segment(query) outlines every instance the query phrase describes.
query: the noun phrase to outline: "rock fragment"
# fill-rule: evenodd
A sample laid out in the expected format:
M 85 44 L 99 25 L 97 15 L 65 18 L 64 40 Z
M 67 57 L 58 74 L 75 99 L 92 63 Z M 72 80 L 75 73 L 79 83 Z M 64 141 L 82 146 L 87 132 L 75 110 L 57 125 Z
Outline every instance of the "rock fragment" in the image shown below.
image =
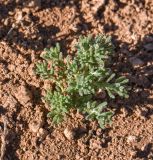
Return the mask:
M 136 142 L 136 136 L 129 135 L 127 138 L 127 143 L 132 143 Z
M 41 140 L 45 139 L 48 134 L 48 131 L 42 128 L 40 128 L 37 134 L 38 137 L 42 139 Z
M 29 126 L 30 130 L 35 133 L 37 133 L 42 126 L 43 125 L 43 121 L 37 122 L 39 121 L 35 121 L 29 124 Z M 40 131 L 40 135 L 42 131 L 43 132 L 41 129 Z
M 9 22 L 9 18 L 6 18 L 4 22 L 4 25 L 7 26 L 8 26 Z
M 75 136 L 75 132 L 73 131 L 74 130 L 69 127 L 67 127 L 64 131 L 64 133 L 65 137 L 69 140 L 73 140 Z
M 22 20 L 23 16 L 23 13 L 20 11 L 18 11 L 15 17 L 16 17 L 16 23 L 18 23 Z

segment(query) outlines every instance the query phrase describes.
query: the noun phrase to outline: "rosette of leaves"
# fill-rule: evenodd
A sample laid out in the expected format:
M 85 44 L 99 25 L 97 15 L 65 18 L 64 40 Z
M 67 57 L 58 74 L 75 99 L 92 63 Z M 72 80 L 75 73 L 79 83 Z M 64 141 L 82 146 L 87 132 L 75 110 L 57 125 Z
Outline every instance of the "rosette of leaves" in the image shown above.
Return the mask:
M 37 64 L 36 72 L 43 78 L 51 81 L 55 87 L 52 90 L 48 89 L 46 96 L 46 101 L 50 104 L 51 110 L 48 115 L 52 118 L 54 123 L 58 123 L 63 120 L 64 116 L 68 113 L 71 108 L 74 108 L 85 114 L 87 119 L 97 120 L 100 126 L 103 127 L 106 123 L 110 122 L 113 113 L 108 109 L 107 105 L 107 101 L 102 102 L 93 100 L 95 96 L 99 90 L 106 92 L 110 98 L 114 99 L 116 95 L 127 98 L 128 96 L 126 88 L 127 81 L 129 80 L 121 76 L 117 77 L 115 73 L 113 73 L 110 67 L 111 57 L 114 52 L 114 48 L 111 42 L 111 38 L 103 35 L 99 35 L 94 38 L 92 36 L 84 37 L 80 37 L 80 38 L 76 46 L 76 55 L 73 59 L 69 56 L 64 58 L 62 53 L 61 53 L 59 44 L 52 48 L 45 50 L 45 54 L 41 57 L 44 59 L 43 62 Z

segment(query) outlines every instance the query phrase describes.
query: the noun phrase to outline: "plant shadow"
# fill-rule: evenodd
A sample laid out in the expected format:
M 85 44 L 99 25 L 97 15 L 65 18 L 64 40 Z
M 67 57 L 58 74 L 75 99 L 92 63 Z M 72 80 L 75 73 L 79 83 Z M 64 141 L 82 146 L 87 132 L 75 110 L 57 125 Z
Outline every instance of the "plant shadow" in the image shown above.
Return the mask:
M 129 44 L 122 42 L 117 40 L 117 37 L 112 36 L 113 42 L 117 47 L 116 48 L 116 52 L 114 58 L 113 56 L 113 61 L 112 68 L 114 68 L 115 72 L 119 74 L 124 75 L 129 79 L 129 84 L 130 88 L 129 93 L 129 98 L 127 99 L 122 100 L 116 99 L 115 103 L 120 106 L 124 106 L 127 110 L 127 111 L 132 112 L 135 108 L 139 106 L 140 110 L 144 110 L 142 109 L 144 108 L 148 109 L 146 111 L 147 113 L 145 114 L 146 118 L 151 116 L 153 112 L 153 108 L 150 107 L 152 106 L 148 106 L 153 104 L 153 99 L 151 91 L 153 88 L 153 53 L 152 43 L 153 41 L 153 35 L 149 34 L 144 37 L 142 41 L 140 41 L 135 45 L 135 49 L 130 50 Z
M 144 160 L 147 160 L 147 158 L 150 154 L 151 153 L 153 152 L 153 147 L 152 143 L 150 143 L 146 145 L 143 150 L 137 149 L 135 150 L 137 151 L 136 156 L 137 157 Z M 153 157 L 152 156 L 152 158 L 153 158 Z

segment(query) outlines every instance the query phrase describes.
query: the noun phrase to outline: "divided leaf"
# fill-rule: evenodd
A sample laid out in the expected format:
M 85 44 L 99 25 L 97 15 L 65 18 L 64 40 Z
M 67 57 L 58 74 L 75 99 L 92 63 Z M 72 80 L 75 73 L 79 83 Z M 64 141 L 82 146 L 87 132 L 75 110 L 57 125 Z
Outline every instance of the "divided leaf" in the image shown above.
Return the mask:
M 45 50 L 46 53 L 41 57 L 45 60 L 41 63 L 39 63 L 35 66 L 37 67 L 36 71 L 43 79 L 49 79 L 53 83 L 54 89 L 46 93 L 46 101 L 51 105 L 51 110 L 48 115 L 53 119 L 53 123 L 58 123 L 62 121 L 71 108 L 77 109 L 86 115 L 86 118 L 91 119 L 97 120 L 100 126 L 104 127 L 105 124 L 110 122 L 113 114 L 109 110 L 107 106 L 107 102 L 102 102 L 93 100 L 95 96 L 99 90 L 106 91 L 106 92 L 110 98 L 115 98 L 116 94 L 122 97 L 128 97 L 126 86 L 129 80 L 124 77 L 117 77 L 115 73 L 113 73 L 109 66 L 111 56 L 113 53 L 114 47 L 111 42 L 111 38 L 103 35 L 99 35 L 94 38 L 92 36 L 84 37 L 80 37 L 78 44 L 76 46 L 77 50 L 76 55 L 73 59 L 69 56 L 64 58 L 60 50 L 59 43 L 54 47 L 50 49 Z

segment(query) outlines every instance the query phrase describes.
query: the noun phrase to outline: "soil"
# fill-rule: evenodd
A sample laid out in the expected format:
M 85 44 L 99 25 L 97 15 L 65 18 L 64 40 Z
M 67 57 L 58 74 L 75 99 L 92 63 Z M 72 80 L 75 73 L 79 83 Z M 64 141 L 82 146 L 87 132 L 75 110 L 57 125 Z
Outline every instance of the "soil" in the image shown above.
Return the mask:
M 1 0 L 0 3 L 0 134 L 1 138 L 0 142 L 1 154 L 1 158 L 7 160 L 110 160 L 153 160 L 153 59 L 153 0 L 72 0 L 36 0 L 36 2 L 20 0 Z M 43 81 L 35 73 L 35 63 L 41 60 L 40 56 L 44 48 L 48 48 L 54 46 L 57 41 L 62 47 L 62 51 L 66 54 L 73 54 L 73 47 L 80 35 L 86 35 L 91 34 L 96 35 L 102 33 L 112 36 L 112 40 L 115 47 L 112 66 L 117 73 L 128 77 L 130 81 L 128 85 L 132 88 L 129 92 L 130 97 L 127 100 L 118 98 L 110 104 L 115 112 L 111 125 L 107 125 L 105 129 L 100 129 L 97 122 L 90 122 L 85 120 L 84 117 L 75 111 L 71 111 L 66 120 L 60 126 L 53 126 L 50 119 L 46 117 L 49 109 L 42 99 L 45 89 L 48 85 L 48 81 Z

